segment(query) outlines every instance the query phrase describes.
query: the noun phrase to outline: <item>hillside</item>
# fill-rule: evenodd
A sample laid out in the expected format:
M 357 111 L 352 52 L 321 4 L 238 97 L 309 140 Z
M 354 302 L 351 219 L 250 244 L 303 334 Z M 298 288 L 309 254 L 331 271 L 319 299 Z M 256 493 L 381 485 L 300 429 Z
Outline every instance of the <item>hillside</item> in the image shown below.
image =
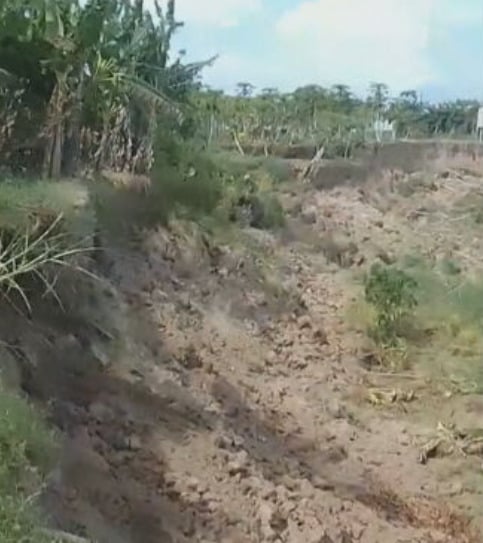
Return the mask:
M 334 182 L 333 168 L 323 165 L 309 183 L 286 182 L 278 190 L 288 223 L 278 233 L 250 228 L 205 233 L 192 223 L 182 221 L 151 231 L 140 246 L 106 251 L 95 273 L 104 280 L 81 280 L 73 290 L 68 277 L 58 288 L 67 312 L 61 313 L 55 302 L 38 301 L 31 321 L 3 306 L 1 342 L 14 348 L 21 366 L 20 383 L 37 405 L 43 406 L 63 437 L 59 463 L 49 479 L 43 501 L 55 527 L 93 541 L 107 542 L 326 542 L 425 541 L 478 542 L 481 526 L 481 453 L 478 422 L 481 408 L 480 338 L 475 329 L 481 320 L 481 266 L 478 234 L 482 162 L 464 148 L 439 147 L 437 156 L 425 157 L 416 169 L 391 168 L 383 147 L 384 168 L 367 163 L 368 178 Z M 405 269 L 417 279 L 419 288 L 414 330 L 404 334 L 404 358 L 373 344 L 368 334 L 372 314 L 364 299 L 361 277 L 377 259 Z M 445 299 L 446 287 L 462 296 Z

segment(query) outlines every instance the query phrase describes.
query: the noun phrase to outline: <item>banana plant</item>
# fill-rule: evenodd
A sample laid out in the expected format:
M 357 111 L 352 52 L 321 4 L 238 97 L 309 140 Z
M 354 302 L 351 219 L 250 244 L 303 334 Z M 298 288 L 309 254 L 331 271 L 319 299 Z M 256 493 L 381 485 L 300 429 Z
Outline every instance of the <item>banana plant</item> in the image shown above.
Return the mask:
M 24 83 L 32 110 L 40 111 L 44 118 L 39 123 L 42 127 L 38 135 L 44 148 L 44 174 L 56 178 L 64 171 L 75 172 L 80 153 L 87 146 L 82 143 L 82 134 L 87 135 L 92 148 L 87 152 L 97 157 L 98 166 L 122 155 L 124 167 L 132 168 L 133 155 L 146 153 L 151 146 L 159 114 L 179 114 L 182 103 L 199 73 L 209 62 L 184 64 L 181 58 L 170 58 L 172 37 L 181 25 L 175 18 L 175 1 L 169 0 L 164 11 L 156 1 L 154 15 L 146 9 L 142 0 L 5 0 L 0 5 L 0 86 L 9 73 Z M 105 153 L 115 140 L 115 152 Z

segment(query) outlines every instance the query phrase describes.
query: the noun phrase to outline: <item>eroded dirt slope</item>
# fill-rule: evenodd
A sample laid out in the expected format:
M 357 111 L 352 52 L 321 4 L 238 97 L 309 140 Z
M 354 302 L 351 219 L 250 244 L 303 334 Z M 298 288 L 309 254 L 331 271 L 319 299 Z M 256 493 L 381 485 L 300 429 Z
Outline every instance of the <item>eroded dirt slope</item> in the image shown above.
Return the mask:
M 462 197 L 468 184 L 480 182 L 470 174 L 440 173 L 418 187 L 404 200 L 393 185 L 412 181 L 394 171 L 375 186 L 336 188 L 326 192 L 300 186 L 284 196 L 291 223 L 284 237 L 247 230 L 244 234 L 257 249 L 256 256 L 193 235 L 183 236 L 161 231 L 151 234 L 142 253 L 108 253 L 105 264 L 119 294 L 117 319 L 111 331 L 96 329 L 100 340 L 93 342 L 94 332 L 86 330 L 83 338 L 74 322 L 62 322 L 63 335 L 45 325 L 22 340 L 24 345 L 51 339 L 34 370 L 23 377 L 24 387 L 37 398 L 48 400 L 52 416 L 67 437 L 62 463 L 51 482 L 46 502 L 58 527 L 101 543 L 264 543 L 268 542 L 307 543 L 480 542 L 476 529 L 481 522 L 452 497 L 463 492 L 456 479 L 440 480 L 437 467 L 417 462 L 424 426 L 397 410 L 377 410 L 355 399 L 365 392 L 368 373 L 360 363 L 357 335 L 346 326 L 345 311 L 353 295 L 349 275 L 377 258 L 391 260 L 399 244 L 433 254 L 450 246 L 464 259 L 468 248 L 459 242 L 457 225 L 446 231 L 438 221 L 438 213 L 453 202 L 455 193 Z M 120 346 L 117 350 L 102 350 L 116 336 Z M 11 327 L 9 342 L 23 333 Z M 269 267 L 261 282 L 260 261 Z M 115 296 L 107 288 L 105 305 Z M 92 356 L 86 367 L 86 347 Z

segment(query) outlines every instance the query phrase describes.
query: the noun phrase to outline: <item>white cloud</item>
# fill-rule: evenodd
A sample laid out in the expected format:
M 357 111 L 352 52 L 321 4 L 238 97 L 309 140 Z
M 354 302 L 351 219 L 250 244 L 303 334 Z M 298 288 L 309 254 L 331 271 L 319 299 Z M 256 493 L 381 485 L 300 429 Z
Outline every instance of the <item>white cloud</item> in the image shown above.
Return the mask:
M 291 66 L 294 79 L 327 83 L 342 82 L 350 84 L 359 92 L 364 90 L 370 81 L 385 81 L 396 91 L 437 82 L 442 77 L 434 69 L 430 57 L 431 37 L 437 35 L 451 37 L 451 32 L 454 28 L 483 24 L 483 3 L 479 0 L 466 0 L 460 3 L 453 0 L 305 0 L 297 6 L 285 12 L 279 19 L 276 26 L 281 45 Z
M 242 19 L 262 9 L 262 0 L 209 0 L 209 2 L 205 0 L 178 0 L 176 3 L 176 10 L 178 18 L 182 21 L 192 24 L 199 24 L 214 27 L 228 27 L 237 26 Z
M 292 67 L 294 79 L 330 83 L 341 82 L 353 85 L 356 90 L 364 90 L 370 81 L 385 81 L 395 90 L 422 85 L 433 80 L 435 75 L 429 62 L 428 52 L 432 15 L 433 0 L 312 0 L 302 2 L 299 6 L 283 14 L 277 23 L 277 30 L 282 45 L 292 59 L 297 59 Z
M 307 83 L 328 84 L 347 83 L 359 94 L 365 92 L 371 81 L 386 82 L 394 93 L 404 89 L 449 84 L 448 74 L 454 71 L 455 57 L 448 58 L 446 63 L 438 54 L 438 45 L 460 39 L 462 32 L 483 23 L 483 0 L 348 0 L 297 0 L 291 8 L 275 7 L 275 0 L 176 0 L 177 16 L 188 25 L 176 38 L 176 43 L 187 48 L 189 54 L 193 59 L 206 58 L 218 52 L 220 56 L 213 68 L 205 70 L 205 82 L 229 91 L 240 81 L 249 80 L 259 88 L 274 86 L 286 91 Z M 223 28 L 237 25 L 240 27 L 227 47 Z

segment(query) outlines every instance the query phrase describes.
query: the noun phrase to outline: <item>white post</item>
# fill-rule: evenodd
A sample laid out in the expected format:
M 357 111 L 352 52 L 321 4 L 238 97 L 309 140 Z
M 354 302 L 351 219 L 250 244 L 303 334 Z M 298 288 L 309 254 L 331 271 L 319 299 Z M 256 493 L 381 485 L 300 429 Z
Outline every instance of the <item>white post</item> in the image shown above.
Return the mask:
M 482 142 L 483 140 L 483 107 L 480 107 L 478 111 L 477 118 L 476 128 L 477 130 L 477 136 L 480 142 Z

